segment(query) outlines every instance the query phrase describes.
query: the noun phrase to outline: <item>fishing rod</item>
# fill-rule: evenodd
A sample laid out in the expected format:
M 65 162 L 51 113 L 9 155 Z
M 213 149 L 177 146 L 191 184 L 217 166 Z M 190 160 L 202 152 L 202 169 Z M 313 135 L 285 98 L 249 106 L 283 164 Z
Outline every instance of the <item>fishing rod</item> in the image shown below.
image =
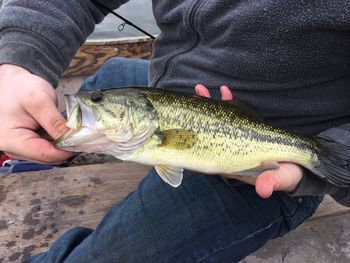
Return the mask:
M 123 31 L 126 23 L 149 37 L 153 40 L 155 39 L 155 37 L 146 31 L 120 15 L 105 5 L 96 0 L 92 0 L 93 3 L 98 6 L 111 13 L 111 14 L 124 21 L 125 22 L 118 26 L 118 30 L 121 31 Z

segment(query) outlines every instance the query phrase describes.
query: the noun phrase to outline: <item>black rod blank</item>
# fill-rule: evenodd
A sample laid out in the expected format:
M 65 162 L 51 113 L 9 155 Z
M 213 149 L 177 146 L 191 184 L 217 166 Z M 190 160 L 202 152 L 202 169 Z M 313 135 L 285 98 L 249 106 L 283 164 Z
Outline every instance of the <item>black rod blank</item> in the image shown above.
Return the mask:
M 144 34 L 151 38 L 153 41 L 155 38 L 155 37 L 146 31 L 134 24 L 130 21 L 118 14 L 114 11 L 108 7 L 98 1 L 94 0 L 92 0 L 93 3 L 98 6 L 111 13 L 112 14 L 125 22 L 125 24 L 127 24 L 133 27 Z M 123 27 L 120 28 L 123 29 Z

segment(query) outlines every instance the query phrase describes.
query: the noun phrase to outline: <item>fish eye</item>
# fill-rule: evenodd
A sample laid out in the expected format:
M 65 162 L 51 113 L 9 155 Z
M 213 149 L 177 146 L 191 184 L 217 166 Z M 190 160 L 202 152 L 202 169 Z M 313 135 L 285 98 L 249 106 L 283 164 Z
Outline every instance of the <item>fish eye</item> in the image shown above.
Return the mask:
M 102 101 L 103 97 L 103 96 L 102 92 L 98 91 L 94 91 L 91 95 L 90 98 L 92 102 L 98 102 Z

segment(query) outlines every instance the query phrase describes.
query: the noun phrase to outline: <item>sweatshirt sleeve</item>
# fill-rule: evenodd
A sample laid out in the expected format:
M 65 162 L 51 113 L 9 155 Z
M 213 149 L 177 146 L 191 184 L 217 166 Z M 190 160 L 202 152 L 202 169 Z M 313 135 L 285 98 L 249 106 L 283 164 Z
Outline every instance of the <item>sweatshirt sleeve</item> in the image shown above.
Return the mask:
M 18 0 L 4 0 L 0 12 L 0 64 L 14 64 L 27 69 L 32 73 L 45 79 L 56 88 L 60 76 L 68 66 L 70 62 L 77 50 L 84 42 L 89 34 L 93 32 L 96 23 L 101 22 L 106 14 L 95 5 L 92 0 L 32 0 L 28 1 Z M 103 4 L 114 10 L 129 0 L 103 0 Z
M 309 171 L 305 169 L 304 175 L 302 179 L 293 193 L 289 194 L 293 196 L 312 195 L 320 195 L 329 194 L 334 200 L 343 205 L 350 207 L 350 187 L 338 187 L 320 179 Z M 332 128 L 319 134 L 318 137 L 325 139 L 350 147 L 350 124 L 345 124 L 338 127 Z

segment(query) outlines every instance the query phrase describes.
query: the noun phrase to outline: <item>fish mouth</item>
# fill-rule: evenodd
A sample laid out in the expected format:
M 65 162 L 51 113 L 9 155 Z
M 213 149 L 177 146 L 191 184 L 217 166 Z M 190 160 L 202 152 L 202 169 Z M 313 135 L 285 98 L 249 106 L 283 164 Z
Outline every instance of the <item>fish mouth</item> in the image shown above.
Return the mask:
M 92 111 L 75 95 L 66 95 L 64 96 L 66 107 L 67 122 L 66 126 L 71 129 L 65 133 L 57 139 L 54 143 L 55 147 L 63 150 L 72 151 L 79 151 L 78 146 L 87 142 L 100 136 L 96 130 L 96 119 Z
M 75 95 L 71 95 L 65 94 L 64 97 L 66 109 L 67 120 L 69 120 L 72 114 L 74 108 L 79 106 L 78 99 Z

